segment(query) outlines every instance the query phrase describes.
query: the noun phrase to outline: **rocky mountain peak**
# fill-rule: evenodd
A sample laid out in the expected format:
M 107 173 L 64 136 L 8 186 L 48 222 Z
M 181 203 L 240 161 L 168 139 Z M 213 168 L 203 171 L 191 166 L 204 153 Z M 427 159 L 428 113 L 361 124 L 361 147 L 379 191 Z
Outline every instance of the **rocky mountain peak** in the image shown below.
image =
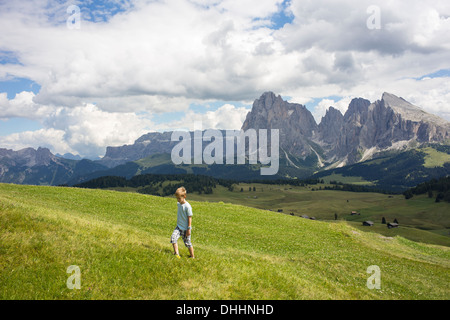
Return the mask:
M 322 118 L 320 123 L 318 127 L 319 136 L 319 140 L 328 144 L 332 144 L 336 142 L 337 138 L 339 137 L 340 131 L 343 125 L 344 117 L 340 111 L 330 106 L 326 113 Z
M 344 120 L 347 121 L 355 121 L 355 120 L 359 122 L 361 121 L 361 117 L 365 118 L 367 115 L 369 107 L 372 104 L 369 100 L 361 98 L 354 98 L 350 103 L 348 108 L 344 116 Z
M 325 115 L 326 116 L 322 117 L 321 123 L 318 125 L 321 125 L 323 121 L 330 121 L 328 120 L 329 118 L 334 119 L 342 119 L 343 121 L 343 116 L 341 112 L 337 109 L 333 108 L 335 107 L 330 106 L 327 110 Z
M 265 92 L 260 98 L 255 100 L 253 104 L 252 109 L 248 114 L 242 126 L 242 130 L 255 129 L 280 129 L 280 143 L 283 150 L 293 153 L 295 155 L 304 156 L 309 155 L 311 151 L 307 139 L 311 138 L 317 130 L 318 127 L 310 111 L 303 105 L 295 103 L 291 103 L 284 101 L 280 95 L 276 96 L 273 92 Z
M 402 116 L 402 119 L 407 120 L 418 122 L 430 122 L 442 126 L 448 126 L 449 122 L 435 115 L 426 112 L 422 109 L 410 103 L 404 99 L 396 96 L 392 94 L 386 92 L 383 93 L 381 101 L 383 102 L 385 107 L 390 108 Z

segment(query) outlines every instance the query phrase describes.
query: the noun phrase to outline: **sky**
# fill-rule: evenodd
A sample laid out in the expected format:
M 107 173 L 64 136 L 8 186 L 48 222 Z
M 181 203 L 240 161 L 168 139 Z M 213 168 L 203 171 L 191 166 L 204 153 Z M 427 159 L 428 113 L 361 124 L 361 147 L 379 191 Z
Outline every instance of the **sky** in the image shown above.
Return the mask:
M 0 148 L 18 150 L 27 147 L 47 147 L 55 154 L 70 153 L 88 158 L 103 157 L 107 146 L 131 144 L 142 135 L 151 131 L 192 130 L 195 122 L 201 121 L 203 129 L 240 129 L 254 101 L 268 90 L 290 101 L 306 105 L 318 123 L 330 105 L 345 113 L 351 98 L 362 97 L 372 101 L 380 100 L 384 91 L 403 98 L 426 111 L 450 121 L 450 5 L 449 0 L 392 0 L 388 1 L 366 0 L 122 0 L 94 1 L 33 0 L 21 1 L 0 0 L 0 134 Z

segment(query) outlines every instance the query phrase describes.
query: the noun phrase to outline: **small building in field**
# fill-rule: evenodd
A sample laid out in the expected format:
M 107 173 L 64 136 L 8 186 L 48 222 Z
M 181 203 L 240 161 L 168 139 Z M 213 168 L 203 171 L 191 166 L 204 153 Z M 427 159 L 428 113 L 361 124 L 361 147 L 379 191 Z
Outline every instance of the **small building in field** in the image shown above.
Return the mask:
M 389 229 L 398 227 L 400 225 L 397 223 L 388 223 L 387 226 Z
M 352 215 L 359 215 L 361 214 L 356 211 L 352 211 L 351 214 Z
M 371 221 L 365 221 L 361 224 L 364 226 L 372 226 L 375 224 Z

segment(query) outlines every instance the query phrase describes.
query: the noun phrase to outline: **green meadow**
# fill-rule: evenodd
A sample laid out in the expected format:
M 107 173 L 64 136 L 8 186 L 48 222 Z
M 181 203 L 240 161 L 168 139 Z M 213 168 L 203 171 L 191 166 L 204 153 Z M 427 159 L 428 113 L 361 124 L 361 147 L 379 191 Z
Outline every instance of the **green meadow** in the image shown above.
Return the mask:
M 320 184 L 301 187 L 286 185 L 253 184 L 239 183 L 232 192 L 223 187 L 219 186 L 214 190 L 213 194 L 200 194 L 193 193 L 189 195 L 191 199 L 214 202 L 228 202 L 288 214 L 299 216 L 306 215 L 324 221 L 334 221 L 337 215 L 337 220 L 346 220 L 353 226 L 363 231 L 376 232 L 389 237 L 399 235 L 411 240 L 433 244 L 450 246 L 450 203 L 443 202 L 435 203 L 435 197 L 429 199 L 427 195 L 416 196 L 408 200 L 402 195 L 390 195 L 378 193 L 362 192 L 350 192 L 330 190 L 323 190 L 327 184 Z M 400 223 L 400 228 L 388 229 L 386 224 L 381 224 L 383 216 L 387 222 L 392 222 L 396 219 Z M 375 222 L 373 227 L 362 226 L 362 222 L 367 220 Z M 351 215 L 352 211 L 357 211 L 358 215 Z
M 169 239 L 176 222 L 176 200 L 136 193 L 86 189 L 0 184 L 0 299 L 221 299 L 421 299 L 450 299 L 450 249 L 445 246 L 427 244 L 410 240 L 398 235 L 387 236 L 374 232 L 364 232 L 354 226 L 358 222 L 309 220 L 287 214 L 230 203 L 215 192 L 207 202 L 203 196 L 187 194 L 194 211 L 192 239 L 197 259 L 189 259 L 187 249 L 179 241 L 181 260 L 173 256 Z M 322 191 L 293 190 L 286 186 L 284 208 L 295 208 L 295 196 L 289 193 L 304 192 L 302 211 L 316 216 L 347 212 L 364 203 L 356 194 L 334 195 L 343 202 L 326 204 L 331 194 L 322 193 L 320 203 L 314 203 Z M 80 267 L 81 289 L 69 289 L 67 268 L 73 265 Z M 379 289 L 370 289 L 367 285 L 373 275 L 366 270 L 375 265 L 380 268 Z M 244 201 L 250 202 L 249 193 L 232 191 Z M 400 199 L 382 195 L 386 201 L 380 208 Z M 266 201 L 267 207 L 274 198 L 259 196 L 255 200 Z M 376 214 L 378 210 L 373 206 L 367 206 Z

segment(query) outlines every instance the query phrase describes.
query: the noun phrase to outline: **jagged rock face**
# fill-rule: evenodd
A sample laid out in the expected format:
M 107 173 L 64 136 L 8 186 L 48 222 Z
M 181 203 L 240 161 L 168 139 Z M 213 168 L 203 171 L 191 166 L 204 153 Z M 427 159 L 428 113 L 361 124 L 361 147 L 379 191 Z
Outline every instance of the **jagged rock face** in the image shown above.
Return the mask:
M 32 148 L 27 148 L 16 151 L 11 150 L 7 149 L 0 149 L 0 155 L 1 161 L 4 165 L 15 166 L 29 167 L 40 166 L 46 166 L 53 162 L 58 162 L 57 158 L 51 153 L 49 149 L 40 147 L 36 150 Z
M 330 107 L 327 111 L 325 116 L 322 119 L 318 127 L 318 138 L 319 142 L 321 141 L 325 145 L 335 145 L 338 141 L 344 121 L 344 117 L 340 111 L 332 107 Z
M 383 93 L 382 101 L 386 108 L 390 108 L 400 115 L 402 118 L 404 128 L 414 135 L 419 142 L 441 142 L 450 138 L 450 123 L 447 121 L 437 116 L 430 114 L 402 99 L 388 93 Z
M 400 98 L 388 93 L 384 93 L 382 99 L 372 103 L 368 100 L 361 98 L 356 98 L 352 100 L 344 116 L 331 106 L 319 125 L 316 124 L 312 115 L 304 106 L 283 101 L 281 97 L 267 92 L 254 102 L 252 110 L 248 115 L 242 127 L 245 131 L 249 128 L 276 128 L 280 129 L 280 143 L 284 150 L 296 156 L 304 156 L 310 154 L 312 147 L 311 141 L 320 146 L 327 162 L 340 161 L 350 164 L 360 161 L 365 150 L 371 149 L 382 150 L 392 147 L 394 143 L 401 141 L 434 142 L 443 142 L 450 138 L 450 125 L 448 121 L 428 113 Z
M 361 160 L 361 152 L 371 148 L 376 148 L 380 150 L 387 149 L 397 142 L 414 140 L 420 143 L 427 142 L 442 142 L 448 139 L 450 130 L 448 122 L 438 117 L 427 113 L 402 99 L 391 94 L 385 93 L 381 100 L 371 103 L 367 100 L 361 99 L 360 98 L 352 100 L 347 111 L 344 116 L 344 122 L 339 137 L 338 142 L 328 155 L 343 159 L 347 156 L 347 164 L 354 163 Z
M 23 183 L 27 177 L 39 168 L 46 168 L 50 166 L 63 166 L 57 157 L 52 154 L 49 149 L 40 147 L 36 150 L 32 148 L 27 148 L 16 151 L 5 149 L 0 149 L 0 181 L 4 182 Z
M 152 132 L 142 136 L 131 145 L 127 145 L 116 147 L 107 147 L 105 155 L 101 160 L 101 164 L 111 167 L 124 163 L 128 161 L 133 161 L 147 157 L 154 154 L 163 153 L 171 153 L 172 148 L 178 143 L 176 142 L 171 142 L 171 136 L 172 132 L 166 132 L 162 133 L 156 132 Z
M 281 96 L 277 96 L 271 92 L 266 92 L 258 99 L 254 101 L 252 109 L 247 115 L 246 119 L 243 124 L 242 130 L 248 130 L 249 128 L 258 129 L 280 129 L 280 145 L 285 151 L 298 156 L 305 156 L 310 154 L 311 150 L 308 141 L 318 129 L 318 127 L 311 113 L 301 104 L 290 103 L 283 100 Z

